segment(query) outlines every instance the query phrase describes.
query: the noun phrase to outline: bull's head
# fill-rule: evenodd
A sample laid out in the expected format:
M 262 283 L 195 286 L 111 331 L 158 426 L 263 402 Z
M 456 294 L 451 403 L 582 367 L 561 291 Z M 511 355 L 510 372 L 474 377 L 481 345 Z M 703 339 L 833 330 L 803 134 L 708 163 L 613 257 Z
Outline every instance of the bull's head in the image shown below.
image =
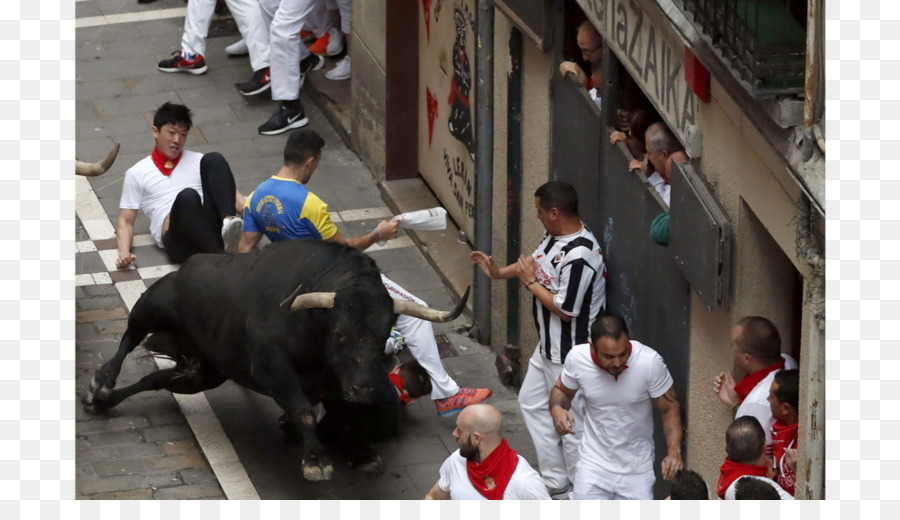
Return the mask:
M 336 309 L 329 321 L 328 341 L 321 345 L 340 379 L 344 400 L 359 403 L 370 403 L 377 398 L 380 386 L 387 378 L 381 360 L 385 343 L 398 313 L 434 322 L 445 322 L 453 320 L 462 313 L 469 294 L 469 288 L 453 311 L 439 311 L 408 301 L 391 299 L 387 292 L 349 296 L 345 293 L 325 292 L 298 294 L 302 288 L 298 287 L 280 306 L 284 311 L 295 312 L 305 309 Z
M 76 159 L 75 171 L 76 175 L 86 176 L 90 177 L 102 175 L 104 173 L 110 168 L 117 156 L 120 146 L 118 142 L 102 161 L 95 163 L 88 163 L 80 161 Z

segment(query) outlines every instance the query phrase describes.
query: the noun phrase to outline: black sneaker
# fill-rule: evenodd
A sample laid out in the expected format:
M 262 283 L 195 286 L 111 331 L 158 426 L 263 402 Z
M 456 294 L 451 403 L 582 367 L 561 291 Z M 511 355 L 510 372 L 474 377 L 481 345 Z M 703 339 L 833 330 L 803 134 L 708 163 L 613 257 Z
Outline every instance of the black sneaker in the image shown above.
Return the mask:
M 321 69 L 324 65 L 325 61 L 324 57 L 310 53 L 309 55 L 300 62 L 300 72 L 304 76 L 310 72 Z
M 269 120 L 257 129 L 261 135 L 277 135 L 292 129 L 300 128 L 308 124 L 308 119 L 305 115 L 302 107 L 298 107 L 297 111 L 293 112 L 285 103 L 282 103 Z
M 246 96 L 251 96 L 262 93 L 270 88 L 270 71 L 268 66 L 255 72 L 249 81 L 236 84 L 236 86 L 240 93 Z
M 173 51 L 172 58 L 158 62 L 158 70 L 165 72 L 186 72 L 195 75 L 204 74 L 207 70 L 207 66 L 202 55 L 196 55 L 192 60 L 186 59 L 181 51 Z

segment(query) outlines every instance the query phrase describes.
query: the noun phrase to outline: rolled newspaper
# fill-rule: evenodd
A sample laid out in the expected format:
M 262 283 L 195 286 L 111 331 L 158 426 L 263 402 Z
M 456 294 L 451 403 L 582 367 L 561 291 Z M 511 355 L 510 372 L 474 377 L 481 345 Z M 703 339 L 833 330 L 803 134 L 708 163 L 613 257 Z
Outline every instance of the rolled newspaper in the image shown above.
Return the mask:
M 446 210 L 442 207 L 435 207 L 433 208 L 410 212 L 394 216 L 392 220 L 399 221 L 401 227 L 413 230 L 441 230 L 446 228 Z

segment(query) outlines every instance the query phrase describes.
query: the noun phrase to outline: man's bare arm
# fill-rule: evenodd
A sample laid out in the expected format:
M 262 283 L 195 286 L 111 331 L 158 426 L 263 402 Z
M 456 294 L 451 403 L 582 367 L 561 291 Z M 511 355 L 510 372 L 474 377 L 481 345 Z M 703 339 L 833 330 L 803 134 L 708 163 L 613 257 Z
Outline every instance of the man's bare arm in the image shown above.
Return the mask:
M 133 243 L 134 229 L 134 224 L 138 215 L 138 210 L 134 209 L 120 209 L 116 230 L 118 255 L 116 262 L 116 266 L 121 269 L 126 267 L 138 258 L 130 251 Z
M 557 433 L 561 435 L 571 434 L 575 434 L 574 427 L 575 423 L 574 418 L 570 411 L 571 403 L 577 391 L 566 387 L 561 381 L 559 377 L 551 391 L 549 406 L 551 416 Z
M 661 396 L 652 400 L 662 414 L 663 428 L 667 443 L 668 453 L 661 465 L 663 479 L 672 479 L 678 470 L 683 469 L 683 462 L 681 456 L 681 448 L 683 435 L 680 406 L 673 385 Z
M 240 242 L 238 246 L 238 253 L 246 253 L 255 250 L 261 239 L 263 234 L 259 232 L 255 232 L 243 231 L 242 233 Z
M 339 231 L 327 240 L 346 244 L 359 250 L 364 251 L 377 242 L 394 238 L 399 228 L 399 222 L 395 221 L 381 221 L 374 230 L 363 236 L 346 238 Z
M 425 495 L 424 500 L 449 500 L 451 497 L 449 493 L 441 490 L 437 481 L 430 491 Z
M 474 263 L 479 266 L 486 276 L 492 279 L 508 279 L 516 276 L 516 262 L 501 268 L 497 266 L 492 257 L 480 251 L 473 251 L 469 257 Z
M 534 283 L 526 287 L 528 291 L 535 295 L 544 307 L 559 317 L 562 321 L 567 322 L 571 321 L 572 317 L 564 312 L 556 305 L 553 293 L 545 287 L 539 283 Z

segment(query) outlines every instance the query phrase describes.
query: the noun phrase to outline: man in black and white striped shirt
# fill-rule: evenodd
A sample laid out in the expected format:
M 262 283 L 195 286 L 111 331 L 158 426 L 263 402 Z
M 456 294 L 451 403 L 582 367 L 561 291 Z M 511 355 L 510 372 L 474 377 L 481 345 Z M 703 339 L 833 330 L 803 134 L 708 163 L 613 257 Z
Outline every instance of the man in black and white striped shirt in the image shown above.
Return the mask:
M 540 186 L 535 193 L 537 216 L 547 232 L 539 247 L 529 256 L 521 256 L 516 262 L 500 269 L 491 257 L 478 250 L 469 256 L 491 279 L 506 279 L 517 277 L 533 295 L 533 313 L 539 337 L 539 342 L 531 359 L 518 398 L 523 415 L 536 449 L 541 474 L 551 495 L 560 496 L 568 490 L 573 482 L 582 425 L 583 397 L 577 396 L 572 405 L 575 435 L 560 437 L 555 428 L 549 410 L 549 395 L 562 370 L 566 355 L 576 345 L 588 342 L 590 326 L 605 307 L 605 267 L 598 241 L 579 218 L 577 194 L 572 186 L 564 182 L 552 181 Z

